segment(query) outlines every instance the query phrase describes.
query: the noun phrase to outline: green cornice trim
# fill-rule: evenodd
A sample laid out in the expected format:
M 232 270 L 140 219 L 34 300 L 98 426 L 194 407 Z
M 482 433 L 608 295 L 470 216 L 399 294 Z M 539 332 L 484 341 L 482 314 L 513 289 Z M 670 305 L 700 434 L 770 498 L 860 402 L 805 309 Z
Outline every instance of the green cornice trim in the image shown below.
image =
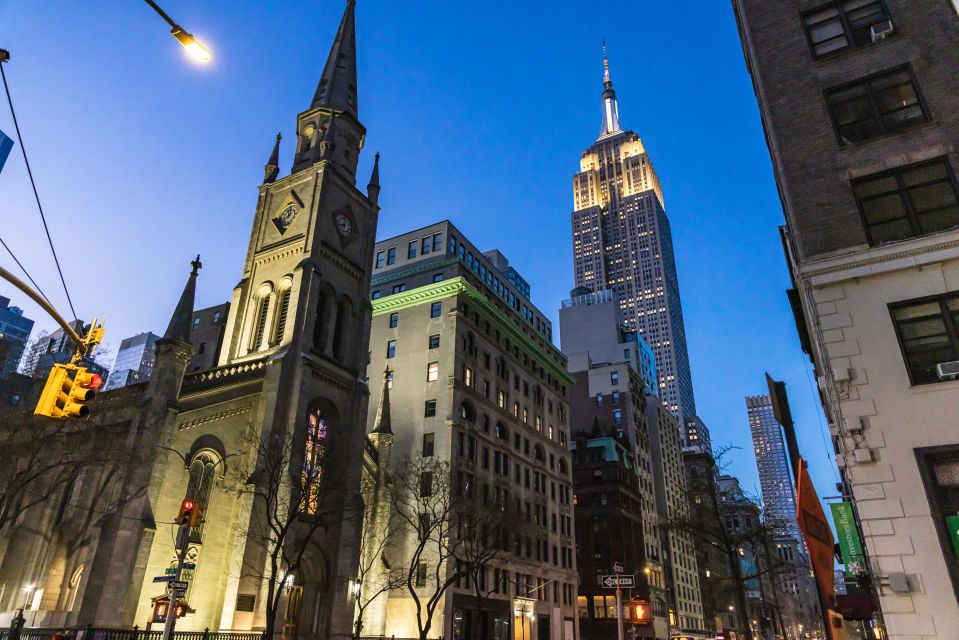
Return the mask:
M 438 267 L 444 267 L 457 262 L 457 258 L 453 256 L 447 256 L 437 260 L 421 261 L 414 266 L 401 270 L 392 270 L 374 276 L 371 280 L 371 287 L 400 278 L 404 278 L 424 272 L 434 270 Z
M 500 329 L 521 345 L 560 381 L 571 387 L 575 380 L 571 374 L 551 359 L 542 355 L 543 349 L 506 319 L 502 314 L 485 296 L 482 292 L 462 277 L 453 278 L 403 292 L 382 297 L 372 301 L 372 315 L 376 316 L 394 312 L 425 303 L 462 294 L 466 295 L 473 303 L 479 305 Z

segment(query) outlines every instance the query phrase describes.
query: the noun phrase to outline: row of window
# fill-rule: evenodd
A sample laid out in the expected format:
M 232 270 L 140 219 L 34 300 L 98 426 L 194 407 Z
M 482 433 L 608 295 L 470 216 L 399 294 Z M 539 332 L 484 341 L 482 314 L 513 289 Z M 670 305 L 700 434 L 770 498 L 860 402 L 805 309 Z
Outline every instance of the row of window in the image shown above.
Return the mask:
M 419 246 L 421 255 L 427 255 L 433 252 L 438 252 L 442 250 L 442 233 L 431 234 L 420 239 L 409 241 L 407 251 L 407 258 L 410 259 L 417 257 L 417 249 Z M 377 251 L 375 257 L 375 268 L 378 269 L 395 264 L 397 253 L 397 247 L 393 246 L 385 250 Z
M 949 229 L 959 226 L 959 196 L 954 172 L 944 157 L 853 180 L 851 185 L 869 243 L 873 245 L 915 237 Z M 887 70 L 828 89 L 823 94 L 840 146 L 859 144 L 887 134 L 895 134 L 931 121 L 931 113 L 923 100 L 916 79 L 907 65 Z M 802 18 L 813 53 L 817 58 L 850 48 L 872 44 L 876 29 L 889 31 L 889 14 L 883 2 L 876 0 L 845 0 L 805 13 Z

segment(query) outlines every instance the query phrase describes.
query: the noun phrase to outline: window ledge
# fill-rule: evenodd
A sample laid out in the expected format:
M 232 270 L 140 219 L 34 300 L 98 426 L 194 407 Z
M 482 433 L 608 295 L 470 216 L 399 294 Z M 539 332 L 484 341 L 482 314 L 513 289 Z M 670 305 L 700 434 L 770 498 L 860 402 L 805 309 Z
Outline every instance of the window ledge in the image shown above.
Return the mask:
M 911 394 L 925 394 L 939 391 L 946 392 L 954 392 L 959 390 L 959 379 L 955 380 L 952 380 L 912 385 L 908 388 Z

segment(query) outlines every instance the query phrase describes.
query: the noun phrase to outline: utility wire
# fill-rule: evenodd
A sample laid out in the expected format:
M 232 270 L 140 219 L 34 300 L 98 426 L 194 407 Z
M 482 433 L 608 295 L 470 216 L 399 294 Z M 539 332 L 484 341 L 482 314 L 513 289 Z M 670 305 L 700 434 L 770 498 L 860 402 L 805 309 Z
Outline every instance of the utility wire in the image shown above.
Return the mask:
M 56 266 L 73 318 L 78 319 L 72 302 L 52 239 L 38 193 L 37 188 L 28 159 L 17 118 L 15 112 L 6 76 L 4 71 L 3 64 L 0 64 L 0 75 L 3 81 L 5 91 L 21 152 L 24 159 L 29 178 L 42 221 L 45 232 Z
M 49 299 L 32 277 L 17 257 L 2 238 L 0 236 L 0 243 L 3 246 L 26 276 L 39 294 L 49 303 Z

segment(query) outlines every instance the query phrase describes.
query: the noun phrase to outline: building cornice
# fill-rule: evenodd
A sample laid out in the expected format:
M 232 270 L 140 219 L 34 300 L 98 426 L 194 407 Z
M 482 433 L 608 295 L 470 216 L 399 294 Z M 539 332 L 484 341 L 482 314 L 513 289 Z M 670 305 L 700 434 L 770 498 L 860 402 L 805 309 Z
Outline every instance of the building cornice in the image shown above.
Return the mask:
M 498 328 L 522 346 L 559 380 L 568 386 L 573 384 L 575 378 L 562 367 L 543 353 L 543 349 L 504 317 L 500 311 L 491 303 L 482 292 L 464 278 L 459 276 L 451 279 L 427 285 L 403 292 L 382 297 L 372 301 L 373 317 L 383 315 L 435 300 L 461 295 L 468 297 L 472 303 L 479 305 L 491 317 Z
M 845 255 L 805 261 L 797 268 L 801 277 L 810 280 L 814 286 L 825 285 L 853 279 L 874 276 L 910 268 L 920 268 L 924 266 L 951 260 L 959 259 L 959 229 L 908 240 L 884 246 L 869 248 Z

